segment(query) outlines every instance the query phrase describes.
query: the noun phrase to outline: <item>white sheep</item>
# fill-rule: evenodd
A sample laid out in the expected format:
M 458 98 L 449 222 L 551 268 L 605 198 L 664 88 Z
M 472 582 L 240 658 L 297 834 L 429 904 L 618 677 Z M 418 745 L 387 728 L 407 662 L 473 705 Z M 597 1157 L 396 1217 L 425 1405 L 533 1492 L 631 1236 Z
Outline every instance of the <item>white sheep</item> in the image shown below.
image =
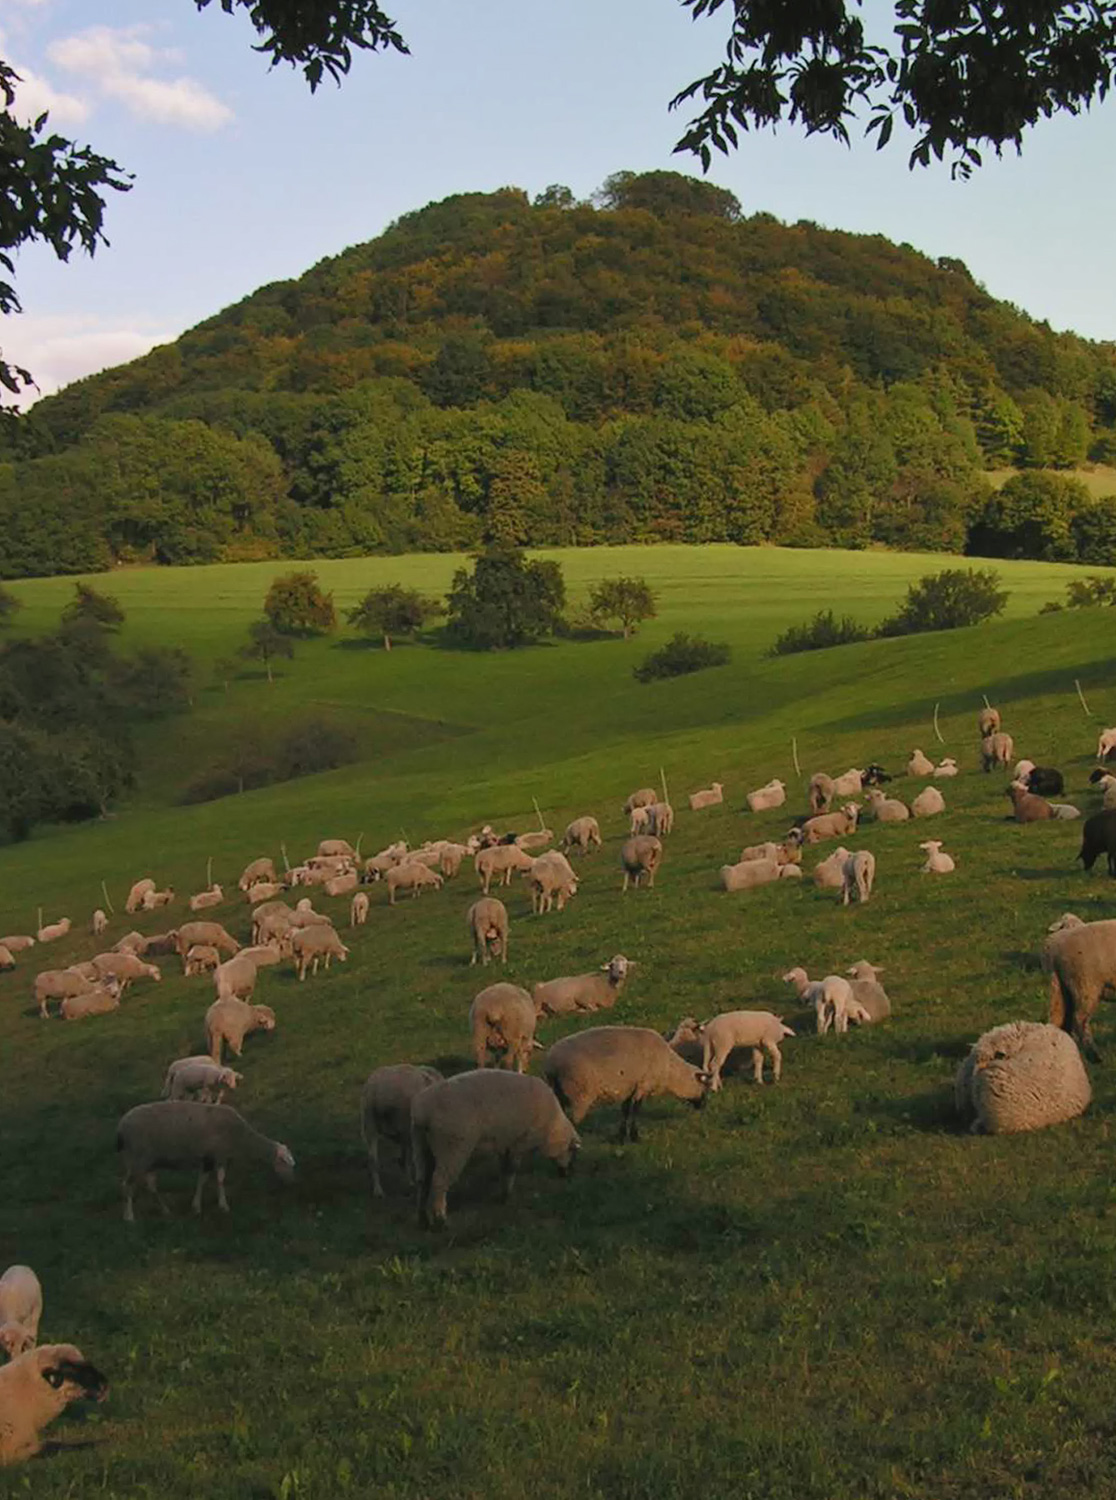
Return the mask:
M 891 1002 L 878 977 L 884 970 L 883 966 L 876 966 L 863 959 L 856 962 L 846 971 L 850 978 L 853 995 L 853 1004 L 858 1012 L 855 1018 L 861 1021 L 878 1022 L 889 1018 L 891 1014 Z M 850 1007 L 850 1019 L 854 1017 Z
M 1080 818 L 1081 812 L 1076 806 L 1069 804 L 1049 802 L 1051 818 L 1059 820 L 1072 820 Z M 1116 808 L 1116 795 L 1112 796 L 1111 804 L 1106 797 L 1105 806 Z
M 387 872 L 386 880 L 389 892 L 389 904 L 396 905 L 396 894 L 400 891 L 410 890 L 413 900 L 417 898 L 423 888 L 441 889 L 444 879 L 439 873 L 420 863 L 409 861 L 394 867 Z
M 5 947 L 11 954 L 19 954 L 29 949 L 35 945 L 35 938 L 29 935 L 17 934 L 11 934 L 0 937 L 0 946 Z
M 833 796 L 848 798 L 860 795 L 863 789 L 864 768 L 851 768 L 833 779 Z
M 689 803 L 691 810 L 700 810 L 723 802 L 723 785 L 718 782 L 713 782 L 710 787 L 699 790 L 689 796 Z
M 529 870 L 523 872 L 523 878 L 532 891 L 532 910 L 537 914 L 548 913 L 556 902 L 559 911 L 563 911 L 567 901 L 577 894 L 579 881 L 568 861 L 560 852 L 552 850 L 534 860 Z
M 108 919 L 106 914 L 103 909 L 98 908 L 94 910 L 90 924 L 90 931 L 93 936 L 98 937 L 104 933 L 108 925 Z
M 489 892 L 492 881 L 499 875 L 499 883 L 506 887 L 510 885 L 514 870 L 525 871 L 530 869 L 533 861 L 530 855 L 515 844 L 497 844 L 480 848 L 474 858 L 474 865 L 486 896 Z
M 40 927 L 36 934 L 37 940 L 41 943 L 48 943 L 59 939 L 68 934 L 72 926 L 71 919 L 65 917 L 53 923 Z
M 350 927 L 367 924 L 370 902 L 367 893 L 358 892 L 352 896 L 350 904 Z
M 217 949 L 211 945 L 196 944 L 191 947 L 185 956 L 185 965 L 184 972 L 186 977 L 190 977 L 209 973 L 216 969 L 221 961 L 220 956 Z
M 934 767 L 932 762 L 920 748 L 915 748 L 911 753 L 906 770 L 906 774 L 911 777 L 924 777 L 932 775 Z
M 630 834 L 655 834 L 655 821 L 653 809 L 654 804 L 633 808 L 630 815 L 629 828 Z
M 70 970 L 46 970 L 35 976 L 33 987 L 34 997 L 39 1009 L 40 1018 L 48 1018 L 48 1001 L 53 1000 L 62 1001 L 68 997 L 87 992 L 93 988 L 92 982 L 81 973 Z
M 745 796 L 749 811 L 756 812 L 773 809 L 785 804 L 786 800 L 785 784 L 780 780 L 774 779 L 762 787 L 751 791 Z
M 256 964 L 243 951 L 218 965 L 213 972 L 213 981 L 217 999 L 235 998 L 246 1001 L 251 1000 L 256 986 L 258 973 Z
M 751 1048 L 755 1083 L 763 1084 L 764 1053 L 771 1059 L 774 1082 L 780 1081 L 782 1061 L 779 1043 L 786 1037 L 796 1034 L 771 1012 L 739 1010 L 720 1014 L 696 1028 L 704 1050 L 702 1068 L 709 1075 L 711 1092 L 720 1090 L 722 1069 L 731 1052 L 738 1047 Z
M 573 820 L 567 825 L 560 843 L 569 853 L 575 849 L 584 853 L 595 847 L 600 848 L 602 843 L 599 825 L 597 819 L 586 815 Z
M 880 822 L 896 822 L 908 820 L 912 814 L 905 803 L 895 798 L 890 798 L 877 788 L 871 788 L 867 791 L 868 805 L 868 815 Z
M 658 798 L 658 794 L 654 788 L 644 787 L 630 794 L 623 806 L 622 810 L 625 815 L 630 814 L 634 808 L 654 804 Z
M 208 1055 L 200 1055 L 175 1060 L 168 1066 L 161 1097 L 177 1100 L 193 1096 L 201 1102 L 221 1104 L 226 1089 L 235 1089 L 244 1076 L 230 1068 L 214 1063 Z
M 278 879 L 274 863 L 269 857 L 262 857 L 254 860 L 247 865 L 241 874 L 238 881 L 238 887 L 242 892 L 246 892 L 255 884 L 262 881 L 274 882 Z
M 673 807 L 668 801 L 659 801 L 652 805 L 653 826 L 650 831 L 660 837 L 668 835 L 673 831 L 675 814 Z
M 125 912 L 131 914 L 143 909 L 145 896 L 156 889 L 156 882 L 148 877 L 135 882 L 132 886 L 125 903 Z
M 258 1133 L 230 1106 L 171 1100 L 138 1105 L 129 1110 L 118 1123 L 116 1141 L 124 1169 L 124 1222 L 134 1222 L 134 1196 L 136 1181 L 143 1180 L 164 1214 L 169 1212 L 156 1187 L 156 1168 L 198 1168 L 199 1176 L 192 1207 L 200 1215 L 204 1185 L 211 1172 L 216 1172 L 218 1206 L 224 1213 L 229 1211 L 224 1187 L 227 1165 L 233 1161 L 253 1161 L 267 1164 L 285 1181 L 294 1176 L 294 1158 L 287 1147 Z
M 334 929 L 324 924 L 314 924 L 293 933 L 291 939 L 291 952 L 300 982 L 305 980 L 307 969 L 312 966 L 315 977 L 322 959 L 326 969 L 330 969 L 332 957 L 336 956 L 343 962 L 347 961 L 349 950 L 342 942 Z
M 835 793 L 834 779 L 826 772 L 816 772 L 811 776 L 808 788 L 808 798 L 811 814 L 818 815 L 828 811 Z
M 470 964 L 475 965 L 478 959 L 486 966 L 494 953 L 506 965 L 509 928 L 509 919 L 507 910 L 503 903 L 496 898 L 489 896 L 481 898 L 470 906 L 467 915 L 467 922 L 473 939 L 473 951 Z
M 597 971 L 573 976 L 562 977 L 538 983 L 533 988 L 532 996 L 538 1015 L 558 1015 L 592 1012 L 602 1008 L 611 1008 L 616 1004 L 629 972 L 638 965 L 621 954 L 617 954 Z
M 33 1270 L 25 1265 L 11 1265 L 0 1278 L 0 1347 L 13 1359 L 36 1345 L 43 1306 L 43 1297 L 41 1283 Z
M 1072 1037 L 1058 1027 L 1044 1023 L 1017 1021 L 994 1028 L 980 1037 L 959 1069 L 955 1080 L 955 1102 L 963 1118 L 971 1118 L 971 1132 L 994 1134 L 1029 1131 L 1064 1122 L 1082 1114 L 1091 1100 L 1091 1086 L 1078 1048 Z
M 852 902 L 867 903 L 870 898 L 874 881 L 876 865 L 875 856 L 869 850 L 858 850 L 849 854 L 844 863 L 842 871 L 842 904 L 846 905 Z
M 663 845 L 657 837 L 649 835 L 637 835 L 626 840 L 621 849 L 621 863 L 623 871 L 623 892 L 627 891 L 630 883 L 637 887 L 645 880 L 648 887 L 653 889 L 655 873 L 662 861 Z
M 1036 763 L 1032 760 L 1024 758 L 1019 760 L 1016 764 L 1012 774 L 1012 779 L 1026 783 L 1029 773 L 1036 768 Z
M 805 843 L 812 844 L 830 838 L 839 838 L 855 832 L 858 824 L 860 810 L 856 803 L 849 802 L 838 810 L 815 815 L 805 820 L 801 827 L 800 836 Z
M 919 848 L 927 853 L 927 858 L 924 864 L 920 867 L 920 873 L 928 873 L 941 874 L 954 872 L 955 866 L 955 860 L 947 853 L 942 852 L 942 842 L 937 840 L 929 840 L 920 844 Z
M 120 1002 L 120 990 L 105 986 L 97 986 L 75 995 L 68 996 L 62 1000 L 59 1013 L 63 1020 L 71 1021 L 97 1015 L 107 1014 L 119 1008 Z
M 215 883 L 209 887 L 190 896 L 188 903 L 190 911 L 198 911 L 214 907 L 222 903 L 224 899 L 223 890 L 220 884 Z
M 182 924 L 175 932 L 175 949 L 180 957 L 184 957 L 189 948 L 196 944 L 204 944 L 211 945 L 230 956 L 239 951 L 240 945 L 226 930 L 220 923 L 209 921 L 193 921 Z
M 531 1051 L 538 1047 L 534 1035 L 537 1013 L 531 995 L 515 984 L 499 982 L 485 988 L 474 998 L 469 1013 L 469 1022 L 475 1066 L 479 1069 L 486 1067 L 489 1052 L 502 1054 L 501 1066 L 523 1073 L 529 1065 Z
M 226 1042 L 236 1057 L 241 1057 L 245 1037 L 255 1030 L 273 1031 L 277 1023 L 273 1008 L 264 1005 L 249 1004 L 232 997 L 216 1000 L 207 1010 L 205 1020 L 206 1041 L 209 1055 L 214 1062 L 219 1064 L 222 1060 L 223 1047 Z
M 14 956 L 10 950 L 2 944 L 0 944 L 0 971 L 7 971 L 16 967 L 16 961 Z
M 109 1384 L 75 1345 L 60 1344 L 43 1346 L 27 1351 L 0 1369 L 0 1467 L 33 1457 L 42 1447 L 41 1431 L 73 1402 L 85 1399 L 104 1400 Z
M 819 1035 L 827 1034 L 831 1025 L 837 1035 L 847 1031 L 850 1007 L 855 1000 L 849 981 L 838 975 L 828 975 L 819 981 L 810 981 L 805 969 L 799 966 L 782 975 L 783 981 L 793 985 L 800 1000 L 805 1004 L 814 1006 L 817 1019 L 817 1030 Z
M 927 786 L 914 798 L 910 806 L 911 815 L 915 818 L 923 818 L 939 814 L 945 811 L 945 800 L 941 793 L 936 787 Z
M 978 714 L 978 728 L 981 739 L 986 738 L 1000 729 L 1001 719 L 999 711 L 987 704 Z
M 1102 764 L 1116 753 L 1116 726 L 1101 731 L 1098 740 L 1096 755 L 1096 760 Z
M 954 777 L 959 774 L 958 764 L 953 757 L 945 757 L 933 768 L 932 774 L 934 778 L 941 779 Z
M 417 1095 L 433 1084 L 444 1081 L 442 1074 L 434 1067 L 397 1064 L 377 1068 L 367 1078 L 361 1092 L 361 1134 L 368 1156 L 373 1197 L 384 1197 L 379 1158 L 381 1141 L 389 1141 L 400 1148 L 403 1168 L 409 1184 L 413 1185 L 414 1173 L 411 1150 L 412 1104 Z
M 163 890 L 150 890 L 143 896 L 143 910 L 155 910 L 164 908 L 174 900 L 175 892 L 173 887 L 168 887 Z
M 786 878 L 801 878 L 802 873 L 799 866 L 792 864 L 782 864 L 774 859 L 756 859 L 720 867 L 719 876 L 723 887 L 728 893 L 751 889 Z
M 147 962 L 136 955 L 128 952 L 118 953 L 111 952 L 95 956 L 90 962 L 96 977 L 101 980 L 112 978 L 118 981 L 122 993 L 134 982 L 143 979 L 149 979 L 157 983 L 162 981 L 161 969 L 155 964 Z
M 981 746 L 982 760 L 982 769 L 987 772 L 998 766 L 1006 769 L 1012 758 L 1015 746 L 1011 734 L 994 732 L 983 737 Z
M 605 1026 L 579 1031 L 550 1046 L 543 1062 L 543 1072 L 576 1127 L 596 1103 L 613 1102 L 621 1104 L 620 1140 L 638 1140 L 637 1116 L 645 1098 L 664 1093 L 699 1107 L 705 1102 L 709 1081 L 707 1073 L 686 1063 L 659 1033 L 647 1028 L 627 1026 Z

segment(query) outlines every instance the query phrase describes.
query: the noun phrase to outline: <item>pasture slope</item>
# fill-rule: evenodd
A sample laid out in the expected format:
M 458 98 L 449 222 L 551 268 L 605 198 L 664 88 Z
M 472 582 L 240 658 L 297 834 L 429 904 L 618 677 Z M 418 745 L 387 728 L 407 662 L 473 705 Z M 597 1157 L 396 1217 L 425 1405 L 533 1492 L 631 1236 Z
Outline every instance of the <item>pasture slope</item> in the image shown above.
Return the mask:
M 1033 564 L 1000 565 L 1012 598 L 1004 621 L 966 632 L 862 645 L 770 663 L 759 654 L 781 628 L 828 604 L 873 621 L 893 607 L 907 582 L 950 560 L 912 556 L 666 548 L 559 554 L 575 599 L 595 576 L 639 571 L 662 590 L 660 617 L 632 641 L 569 642 L 501 656 L 309 643 L 272 689 L 255 677 L 201 690 L 195 716 L 146 733 L 149 776 L 120 816 L 0 850 L 0 932 L 70 913 L 76 933 L 0 979 L 0 1263 L 32 1263 L 46 1287 L 45 1340 L 74 1340 L 113 1381 L 108 1405 L 56 1432 L 77 1447 L 29 1470 L 0 1472 L 0 1494 L 247 1497 L 605 1497 L 609 1500 L 725 1495 L 758 1500 L 1094 1496 L 1116 1487 L 1111 1401 L 1116 1209 L 1110 1162 L 1116 1063 L 1093 1069 L 1094 1106 L 1081 1121 L 1027 1138 L 969 1139 L 952 1122 L 952 1075 L 972 1038 L 994 1023 L 1045 1014 L 1035 952 L 1049 922 L 1067 908 L 1089 919 L 1116 915 L 1116 883 L 1075 868 L 1079 824 L 1009 824 L 1002 778 L 977 771 L 975 714 L 986 691 L 1025 754 L 1066 771 L 1068 799 L 1082 805 L 1098 722 L 1116 723 L 1112 617 L 1103 610 L 1036 616 L 1073 570 Z M 31 973 L 93 952 L 84 928 L 105 877 L 120 908 L 129 880 L 149 872 L 184 893 L 202 886 L 207 855 L 227 887 L 250 856 L 363 832 L 366 851 L 406 831 L 413 842 L 479 825 L 530 826 L 536 796 L 555 830 L 583 811 L 599 816 L 606 848 L 582 861 L 583 887 L 566 912 L 536 919 L 515 887 L 508 970 L 470 970 L 464 914 L 477 889 L 469 867 L 443 890 L 389 909 L 381 886 L 347 964 L 300 986 L 289 971 L 264 970 L 256 997 L 276 1006 L 277 1032 L 248 1039 L 237 1107 L 295 1152 L 299 1179 L 291 1189 L 239 1169 L 230 1173 L 231 1217 L 188 1215 L 189 1184 L 168 1173 L 169 1222 L 141 1200 L 137 1226 L 123 1225 L 112 1132 L 123 1110 L 158 1093 L 167 1060 L 197 1050 L 210 988 L 165 962 L 163 983 L 131 991 L 118 1014 L 73 1027 L 34 1018 Z M 544 1163 L 523 1172 L 509 1206 L 496 1202 L 491 1168 L 472 1169 L 452 1198 L 446 1235 L 421 1233 L 403 1192 L 371 1207 L 357 1132 L 358 1089 L 372 1066 L 402 1059 L 465 1067 L 468 1004 L 486 977 L 524 983 L 597 965 L 617 951 L 640 962 L 611 1020 L 658 1026 L 743 1005 L 776 1008 L 800 1033 L 785 1043 L 783 1083 L 758 1089 L 740 1072 L 700 1114 L 669 1100 L 646 1107 L 644 1140 L 621 1150 L 612 1110 L 589 1115 L 577 1174 L 562 1183 Z M 807 879 L 730 897 L 716 889 L 716 869 L 747 843 L 783 832 L 785 815 L 741 813 L 745 790 L 781 775 L 796 811 L 805 798 L 789 761 L 793 733 L 804 773 L 878 760 L 898 771 L 913 745 L 956 755 L 964 768 L 933 823 L 866 828 L 855 842 L 878 855 L 877 892 L 868 906 L 843 909 Z M 315 701 L 369 716 L 368 759 L 343 771 L 197 807 L 168 806 L 208 740 Z M 130 639 L 180 643 L 210 661 L 230 651 L 280 564 L 115 575 Z M 817 1039 L 777 977 L 795 962 L 821 974 L 863 957 L 882 964 L 897 1015 L 883 1028 Z M 621 799 L 662 768 L 679 814 L 655 891 L 620 895 Z M 733 643 L 731 665 L 672 683 L 635 685 L 630 665 L 679 627 Z M 377 580 L 444 588 L 455 560 L 422 556 L 315 564 L 343 606 Z M 70 581 L 19 583 L 25 629 L 55 618 Z M 918 841 L 940 836 L 959 863 L 954 877 L 921 877 Z M 684 794 L 717 778 L 726 784 L 725 806 L 692 815 Z M 406 714 L 405 746 L 374 729 Z M 1112 1053 L 1112 1014 L 1101 1011 L 1097 1040 Z M 218 912 L 243 936 L 243 904 Z M 1097 717 L 1086 720 L 1072 685 L 1077 677 Z

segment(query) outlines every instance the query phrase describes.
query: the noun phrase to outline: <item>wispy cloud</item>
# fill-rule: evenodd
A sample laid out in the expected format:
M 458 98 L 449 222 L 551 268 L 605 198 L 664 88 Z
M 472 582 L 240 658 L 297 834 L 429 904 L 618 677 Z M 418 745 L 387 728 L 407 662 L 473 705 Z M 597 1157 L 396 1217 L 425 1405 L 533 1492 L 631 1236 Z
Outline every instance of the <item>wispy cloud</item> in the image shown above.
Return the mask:
M 118 100 L 140 118 L 200 131 L 215 131 L 233 119 L 233 111 L 196 80 L 185 76 L 170 78 L 156 77 L 156 70 L 178 60 L 179 54 L 170 49 L 158 48 L 145 39 L 148 29 L 142 26 L 123 28 L 96 26 L 69 37 L 56 40 L 47 48 L 50 60 L 98 89 L 102 94 Z
M 47 81 L 25 66 L 13 64 L 21 80 L 16 86 L 13 112 L 17 119 L 25 123 L 32 121 L 45 111 L 49 113 L 53 124 L 75 125 L 84 122 L 90 113 L 88 104 L 74 95 L 58 91 Z
M 23 316 L 5 319 L 0 338 L 3 359 L 29 369 L 39 387 L 38 393 L 31 391 L 21 398 L 19 404 L 25 410 L 32 401 L 84 376 L 133 360 L 157 345 L 174 339 L 178 332 L 146 325 L 143 319 L 113 321 L 93 316 L 79 317 Z

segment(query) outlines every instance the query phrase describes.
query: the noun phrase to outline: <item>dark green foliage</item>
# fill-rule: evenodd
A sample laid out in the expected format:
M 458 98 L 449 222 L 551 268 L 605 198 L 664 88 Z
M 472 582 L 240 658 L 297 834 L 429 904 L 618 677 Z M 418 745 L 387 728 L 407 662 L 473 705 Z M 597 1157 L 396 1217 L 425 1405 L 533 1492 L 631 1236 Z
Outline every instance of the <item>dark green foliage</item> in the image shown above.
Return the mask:
M 626 640 L 638 624 L 656 616 L 656 595 L 645 579 L 636 577 L 619 577 L 602 581 L 591 588 L 589 598 L 589 615 L 598 623 L 614 619 L 620 622 Z
M 355 608 L 347 612 L 346 620 L 362 634 L 381 636 L 385 649 L 390 650 L 393 636 L 412 635 L 421 628 L 428 618 L 442 612 L 444 607 L 440 601 L 426 598 L 417 590 L 404 588 L 401 584 L 393 584 L 382 588 L 370 590 Z
M 767 654 L 772 657 L 793 654 L 863 641 L 871 637 L 872 631 L 848 616 L 837 618 L 831 609 L 820 611 L 804 625 L 792 626 L 779 635 Z
M 193 669 L 193 662 L 187 653 L 179 647 L 144 647 L 130 656 L 117 659 L 113 663 L 110 680 L 115 698 L 135 718 L 157 718 L 184 711 L 190 706 Z
M 909 588 L 906 600 L 897 613 L 880 624 L 875 634 L 885 637 L 951 629 L 978 624 L 1002 613 L 1009 594 L 998 587 L 1000 579 L 995 570 L 947 569 L 937 574 L 925 576 Z
M 0 628 L 8 626 L 12 623 L 14 616 L 22 606 L 22 601 L 9 590 L 0 586 Z
M 725 665 L 731 659 L 731 648 L 725 643 L 713 643 L 700 636 L 693 636 L 678 631 L 663 647 L 647 656 L 632 672 L 636 680 L 643 683 L 690 674 L 707 668 Z
M 68 625 L 90 623 L 109 631 L 116 631 L 124 621 L 124 611 L 113 596 L 100 593 L 90 585 L 79 582 L 75 584 L 75 597 L 65 608 L 62 615 L 63 623 Z
M 1074 543 L 1076 560 L 1090 565 L 1116 566 L 1116 496 L 1107 496 L 1093 504 L 1087 505 L 1075 511 L 1071 521 L 1071 531 Z
M 1116 578 L 1108 578 L 1100 576 L 1091 576 L 1083 580 L 1075 579 L 1068 582 L 1066 587 L 1068 607 L 1085 608 L 1097 606 L 1116 606 Z
M 610 209 L 642 209 L 655 214 L 680 213 L 705 215 L 735 224 L 741 217 L 741 206 L 738 199 L 728 190 L 677 172 L 658 170 L 642 173 L 620 171 L 606 178 L 597 196 L 603 207 Z
M 248 629 L 249 641 L 239 649 L 238 655 L 245 660 L 262 662 L 265 667 L 269 683 L 273 682 L 272 661 L 279 659 L 291 659 L 294 655 L 294 643 L 289 633 L 278 628 L 268 616 L 252 623 Z
M 990 496 L 969 532 L 966 551 L 977 556 L 1065 561 L 1074 560 L 1077 554 L 1073 523 L 1075 513 L 1093 510 L 1093 503 L 1086 488 L 1080 481 L 1044 472 L 1025 472 L 1007 481 L 999 492 Z
M 565 588 L 561 570 L 556 562 L 528 559 L 514 547 L 495 545 L 476 557 L 473 570 L 457 570 L 447 601 L 447 637 L 456 644 L 479 649 L 512 648 L 527 645 L 555 632 L 565 604 Z
M 292 724 L 278 736 L 248 729 L 230 738 L 219 761 L 194 777 L 183 792 L 180 800 L 187 804 L 201 803 L 264 786 L 338 768 L 357 759 L 359 747 L 355 733 L 347 727 L 328 719 L 310 718 Z
M 264 600 L 264 613 L 276 631 L 289 635 L 300 635 L 331 632 L 336 626 L 336 613 L 331 595 L 324 594 L 317 582 L 317 574 L 311 570 L 299 570 L 280 576 L 273 581 Z

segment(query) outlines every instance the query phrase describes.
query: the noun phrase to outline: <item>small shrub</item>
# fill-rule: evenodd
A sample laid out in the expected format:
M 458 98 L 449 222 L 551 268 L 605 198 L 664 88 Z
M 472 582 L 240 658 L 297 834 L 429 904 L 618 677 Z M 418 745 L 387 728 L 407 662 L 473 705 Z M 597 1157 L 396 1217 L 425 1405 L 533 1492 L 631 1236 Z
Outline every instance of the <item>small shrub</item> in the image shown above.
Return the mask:
M 1099 606 L 1116 607 L 1116 578 L 1107 578 L 1097 575 L 1091 575 L 1084 580 L 1074 579 L 1066 584 L 1067 606 L 1074 608 L 1085 608 Z
M 689 674 L 711 667 L 725 665 L 731 658 L 731 648 L 725 643 L 713 643 L 701 637 L 693 637 L 681 632 L 675 634 L 668 643 L 657 651 L 649 654 L 632 672 L 636 680 L 645 683 L 655 680 Z
M 618 577 L 602 580 L 591 588 L 589 598 L 589 614 L 599 624 L 614 618 L 620 623 L 624 639 L 628 639 L 641 622 L 656 615 L 656 595 L 643 577 Z
M 336 613 L 331 594 L 324 594 L 317 581 L 317 574 L 312 570 L 302 570 L 277 577 L 270 586 L 263 605 L 264 614 L 276 631 L 288 634 L 308 634 L 333 631 L 336 626 Z
M 193 778 L 181 794 L 180 801 L 185 804 L 202 803 L 275 783 L 334 769 L 358 758 L 359 742 L 356 733 L 343 725 L 327 719 L 313 718 L 291 723 L 277 738 L 255 729 L 247 729 L 229 740 L 220 761 L 206 768 Z
M 1009 596 L 1007 592 L 999 589 L 999 575 L 993 570 L 947 569 L 935 575 L 926 575 L 909 588 L 907 597 L 897 614 L 883 621 L 876 631 L 877 636 L 889 637 L 965 627 L 980 623 L 1001 613 Z
M 282 736 L 274 750 L 277 780 L 286 780 L 333 769 L 356 760 L 358 745 L 356 734 L 346 727 L 328 720 L 312 719 L 295 725 Z
M 790 627 L 778 637 L 767 654 L 772 657 L 828 648 L 868 640 L 873 632 L 847 615 L 837 619 L 832 610 L 819 611 L 810 621 L 802 625 Z

